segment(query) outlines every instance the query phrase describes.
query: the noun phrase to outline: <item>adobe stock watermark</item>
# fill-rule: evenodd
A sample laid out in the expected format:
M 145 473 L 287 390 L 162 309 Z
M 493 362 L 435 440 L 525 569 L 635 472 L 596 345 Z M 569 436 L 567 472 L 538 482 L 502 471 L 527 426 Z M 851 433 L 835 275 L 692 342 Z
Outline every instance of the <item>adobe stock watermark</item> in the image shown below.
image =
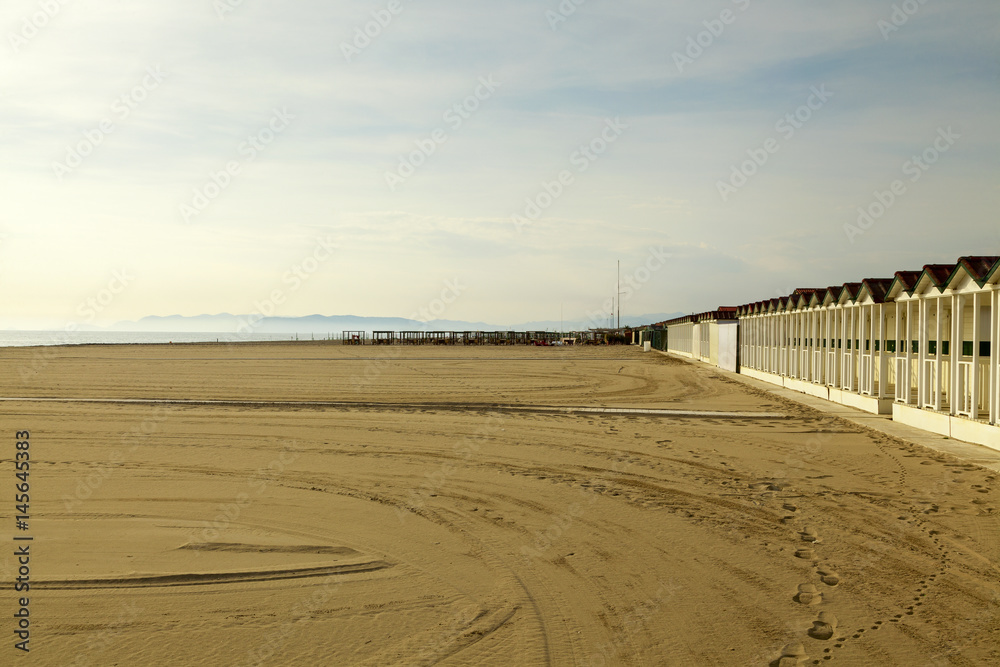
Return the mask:
M 472 604 L 455 613 L 442 629 L 438 630 L 431 640 L 414 656 L 411 664 L 430 665 L 439 663 L 444 657 L 444 653 L 454 646 L 455 640 L 465 633 L 469 633 L 471 625 L 484 614 L 478 605 Z
M 110 105 L 111 117 L 105 117 L 94 128 L 83 131 L 83 139 L 72 145 L 66 147 L 66 154 L 62 162 L 53 161 L 52 165 L 53 173 L 60 181 L 83 163 L 105 139 L 117 129 L 119 123 L 124 122 L 141 103 L 148 99 L 151 92 L 160 86 L 167 76 L 157 64 L 147 68 L 141 83 L 119 97 Z
M 940 666 L 953 665 L 958 661 L 954 658 L 961 657 L 968 648 L 975 645 L 974 636 L 991 625 L 995 625 L 1000 616 L 1000 594 L 992 592 L 990 601 L 979 610 L 975 617 L 967 618 L 964 626 L 965 638 L 962 642 L 946 642 L 943 647 L 929 657 L 934 666 Z
M 450 129 L 436 128 L 425 137 L 414 141 L 416 149 L 404 155 L 400 155 L 396 169 L 384 172 L 384 180 L 392 193 L 409 178 L 435 154 L 439 146 L 445 144 L 450 138 L 449 132 L 455 132 L 480 108 L 483 103 L 490 99 L 502 84 L 494 79 L 492 73 L 486 77 L 479 77 L 477 86 L 471 94 L 448 108 L 442 115 L 442 119 Z
M 227 14 L 231 13 L 244 4 L 244 0 L 213 0 L 213 8 L 220 20 L 225 20 Z
M 542 558 L 547 551 L 571 529 L 576 519 L 582 516 L 585 508 L 578 501 L 569 505 L 564 513 L 552 516 L 552 522 L 543 531 L 537 530 L 533 531 L 534 541 L 529 545 L 522 545 L 520 549 L 522 555 L 527 559 Z M 588 499 L 588 505 L 592 505 L 597 500 L 597 494 L 579 487 L 578 492 Z
M 873 200 L 866 206 L 857 207 L 858 217 L 855 224 L 845 223 L 843 227 L 849 243 L 854 244 L 857 237 L 861 236 L 874 226 L 902 196 L 908 192 L 907 182 L 899 178 L 891 182 L 887 190 L 873 192 Z M 935 139 L 922 151 L 904 162 L 901 167 L 902 174 L 907 177 L 910 184 L 918 182 L 931 167 L 939 161 L 942 155 L 950 150 L 961 136 L 950 127 L 939 127 Z
M 415 313 L 411 314 L 410 318 L 425 323 L 435 319 L 440 319 L 447 309 L 452 304 L 466 291 L 467 287 L 461 284 L 457 278 L 445 281 L 444 286 L 441 291 L 439 297 L 431 300 L 427 305 L 420 308 Z
M 552 521 L 543 532 L 538 530 L 533 531 L 534 541 L 529 545 L 523 545 L 520 550 L 525 562 L 531 563 L 533 559 L 540 559 L 561 539 L 570 531 L 576 520 L 584 515 L 585 508 L 579 501 L 570 504 L 564 513 L 552 516 Z M 581 486 L 577 490 L 581 497 L 587 499 L 587 506 L 593 505 L 602 491 L 598 490 L 613 486 L 609 478 L 602 475 L 594 481 L 594 486 L 586 487 Z M 611 467 L 604 472 L 621 475 L 629 470 L 632 466 L 623 453 L 617 457 Z
M 731 171 L 728 181 L 717 180 L 716 186 L 721 198 L 724 203 L 741 188 L 745 186 L 767 163 L 772 155 L 776 154 L 781 149 L 781 140 L 772 136 L 766 139 L 759 147 L 747 149 L 748 158 L 738 165 L 731 165 Z M 824 106 L 834 94 L 826 89 L 825 83 L 817 87 L 812 85 L 810 94 L 802 105 L 778 119 L 774 126 L 775 131 L 779 133 L 784 141 L 788 141 L 813 118 L 814 114 Z
M 282 451 L 271 460 L 266 467 L 258 468 L 254 476 L 246 481 L 246 490 L 238 492 L 231 502 L 217 505 L 218 512 L 211 521 L 203 520 L 201 527 L 193 531 L 190 543 L 185 546 L 189 549 L 196 549 L 215 543 L 232 525 L 238 521 L 244 510 L 250 507 L 256 500 L 262 496 L 268 485 L 282 475 L 290 465 L 300 457 L 300 448 L 295 440 L 282 444 Z
M 303 622 L 315 618 L 315 612 L 323 608 L 342 584 L 340 574 L 334 574 L 325 578 L 321 586 L 312 586 L 307 590 L 304 586 L 302 591 L 309 590 L 313 591 L 309 597 L 299 600 L 282 616 L 284 620 L 272 631 L 268 632 L 262 641 L 247 649 L 245 660 L 236 664 L 252 667 L 260 667 L 266 663 L 273 664 L 272 658 L 277 654 L 282 652 L 283 647 L 291 640 L 290 636 L 299 628 Z
M 35 38 L 62 10 L 69 0 L 38 0 L 37 4 L 40 9 L 27 16 L 22 17 L 18 32 L 8 32 L 8 40 L 15 54 L 19 53 L 21 48 L 28 45 L 29 41 Z
M 587 0 L 561 0 L 555 10 L 546 10 L 545 17 L 552 31 L 556 31 L 562 23 L 565 23 L 570 17 L 574 15 L 579 7 L 586 4 Z
M 673 255 L 664 251 L 662 246 L 658 248 L 649 247 L 647 260 L 631 272 L 621 278 L 621 288 L 620 302 L 626 302 L 640 290 L 651 279 L 652 275 L 662 269 Z M 587 311 L 588 320 L 596 329 L 604 326 L 610 316 L 614 314 L 616 302 L 614 298 L 610 298 L 602 304 L 600 311 Z
M 445 281 L 439 296 L 431 300 L 411 314 L 409 319 L 420 321 L 422 325 L 421 330 L 429 330 L 428 323 L 432 320 L 441 318 L 452 304 L 466 291 L 467 287 L 461 284 L 458 277 Z M 354 391 L 358 392 L 375 382 L 392 363 L 402 355 L 401 346 L 378 346 L 375 359 L 370 359 L 366 361 L 363 372 L 352 374 L 350 382 Z
M 571 169 L 564 169 L 559 172 L 552 181 L 542 181 L 541 190 L 536 195 L 525 199 L 525 206 L 521 212 L 512 214 L 510 218 L 517 231 L 521 234 L 522 228 L 533 223 L 560 198 L 567 188 L 575 183 L 576 177 Z M 618 116 L 613 119 L 605 119 L 605 125 L 599 134 L 585 144 L 580 145 L 569 157 L 569 164 L 580 174 L 586 172 L 621 136 L 629 126 L 622 122 Z
M 688 37 L 685 49 L 681 51 L 675 51 L 672 55 L 678 73 L 683 73 L 685 67 L 694 64 L 716 41 L 725 32 L 726 27 L 735 23 L 738 15 L 731 9 L 726 9 L 721 11 L 717 18 L 705 20 L 701 23 L 706 29 Z M 751 0 L 732 0 L 740 12 L 746 11 L 751 4 Z
M 251 135 L 237 147 L 237 152 L 243 160 L 229 160 L 222 170 L 210 173 L 209 178 L 202 186 L 194 189 L 190 202 L 180 204 L 179 211 L 185 223 L 189 223 L 208 208 L 231 184 L 234 178 L 241 173 L 243 167 L 252 162 L 281 134 L 288 128 L 295 116 L 288 112 L 287 108 L 273 109 L 273 114 L 264 127 Z
M 80 477 L 72 495 L 63 494 L 64 511 L 71 512 L 76 511 L 77 507 L 92 497 L 115 472 L 122 467 L 139 447 L 147 443 L 150 438 L 160 431 L 161 424 L 169 419 L 175 409 L 166 405 L 155 405 L 143 416 L 139 422 L 132 425 L 129 430 L 123 433 L 120 439 L 120 444 L 128 449 L 113 449 L 107 455 L 106 461 L 90 467 L 87 475 Z
M 118 296 L 125 291 L 135 278 L 130 274 L 128 269 L 114 270 L 108 284 L 78 304 L 76 311 L 83 319 L 83 323 L 92 323 L 98 315 L 108 308 Z M 30 363 L 23 364 L 19 369 L 19 374 L 22 382 L 27 382 L 33 378 L 46 367 L 58 353 L 51 346 L 65 344 L 72 342 L 68 336 L 54 332 L 49 341 L 50 345 L 37 347 L 32 355 Z M 68 321 L 63 330 L 66 334 L 73 333 L 79 330 L 80 324 L 76 321 Z
M 404 6 L 400 0 L 390 0 L 383 9 L 378 9 L 371 12 L 371 20 L 355 28 L 351 42 L 342 41 L 339 47 L 346 61 L 351 64 L 353 58 L 359 55 L 372 44 L 403 10 Z
M 929 0 L 905 0 L 901 3 L 892 5 L 892 11 L 887 19 L 880 19 L 876 25 L 882 35 L 884 40 L 888 41 L 891 34 L 900 30 L 920 9 Z
M 145 609 L 137 606 L 135 601 L 121 602 L 121 610 L 113 620 L 100 626 L 100 630 L 88 636 L 84 652 L 79 653 L 72 662 L 64 663 L 68 667 L 89 667 L 95 664 L 102 664 L 91 655 L 95 652 L 99 654 L 117 643 Z
M 316 238 L 312 250 L 300 261 L 292 265 L 282 276 L 282 283 L 288 287 L 274 289 L 267 297 L 254 302 L 254 308 L 249 315 L 239 321 L 236 331 L 236 337 L 246 340 L 250 338 L 254 329 L 260 326 L 262 320 L 275 314 L 287 300 L 289 294 L 296 292 L 307 281 L 330 259 L 339 247 L 334 238 L 329 235 Z
M 623 649 L 629 645 L 630 639 L 648 625 L 653 616 L 659 613 L 665 603 L 670 601 L 683 587 L 671 579 L 666 583 L 659 581 L 658 589 L 654 596 L 634 606 L 622 614 L 622 623 L 616 630 L 611 640 L 603 643 L 580 664 L 583 667 L 604 667 L 618 663 Z
M 407 517 L 412 513 L 421 511 L 426 505 L 429 498 L 434 496 L 446 485 L 449 480 L 459 469 L 459 464 L 446 460 L 433 472 L 424 474 L 425 480 L 416 488 L 411 489 L 408 493 L 407 504 L 394 508 L 400 523 L 404 523 Z M 453 454 L 461 457 L 464 461 L 468 461 L 479 454 L 483 442 L 489 439 L 500 430 L 506 416 L 501 413 L 490 412 L 485 424 L 479 427 L 473 435 L 464 437 L 454 443 L 452 447 Z
M 114 271 L 106 287 L 101 289 L 93 296 L 87 298 L 78 306 L 77 311 L 85 323 L 92 323 L 98 315 L 111 305 L 117 296 L 126 290 L 129 285 L 135 278 L 125 269 Z

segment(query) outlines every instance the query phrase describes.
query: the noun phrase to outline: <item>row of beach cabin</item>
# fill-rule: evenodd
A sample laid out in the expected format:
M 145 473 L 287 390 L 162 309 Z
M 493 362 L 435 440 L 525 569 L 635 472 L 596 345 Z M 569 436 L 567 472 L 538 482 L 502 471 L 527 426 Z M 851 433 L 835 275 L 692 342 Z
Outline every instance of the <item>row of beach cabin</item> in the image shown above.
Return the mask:
M 924 266 L 921 271 L 899 271 L 890 279 L 869 279 L 833 287 L 797 289 L 790 295 L 660 323 L 666 339 L 661 346 L 669 352 L 705 361 L 729 370 L 877 414 L 891 414 L 894 420 L 947 436 L 1000 448 L 1000 257 L 963 257 L 956 264 Z
M 366 331 L 344 331 L 341 338 L 342 343 L 346 345 L 549 345 L 594 344 L 614 343 L 615 333 L 608 330 L 594 330 L 571 332 L 533 331 L 445 331 L 415 330 L 413 331 L 372 331 L 370 337 Z

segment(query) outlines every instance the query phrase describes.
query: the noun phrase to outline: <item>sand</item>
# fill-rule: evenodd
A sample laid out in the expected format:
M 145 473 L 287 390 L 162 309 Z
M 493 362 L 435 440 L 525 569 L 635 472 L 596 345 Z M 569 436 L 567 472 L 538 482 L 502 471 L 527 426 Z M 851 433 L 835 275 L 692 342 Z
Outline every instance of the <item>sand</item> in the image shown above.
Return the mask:
M 355 347 L 316 342 L 246 345 L 98 346 L 3 350 L 0 396 L 27 400 L 2 401 L 4 485 L 14 485 L 14 431 L 31 431 L 31 515 L 29 532 L 15 531 L 10 501 L 3 509 L 4 539 L 31 534 L 30 654 L 14 649 L 16 560 L 10 547 L 3 555 L 3 665 L 778 665 L 785 645 L 800 642 L 808 664 L 875 665 L 1000 665 L 1000 491 L 995 473 L 749 387 L 733 376 L 633 348 Z M 573 408 L 643 408 L 661 413 L 572 412 Z

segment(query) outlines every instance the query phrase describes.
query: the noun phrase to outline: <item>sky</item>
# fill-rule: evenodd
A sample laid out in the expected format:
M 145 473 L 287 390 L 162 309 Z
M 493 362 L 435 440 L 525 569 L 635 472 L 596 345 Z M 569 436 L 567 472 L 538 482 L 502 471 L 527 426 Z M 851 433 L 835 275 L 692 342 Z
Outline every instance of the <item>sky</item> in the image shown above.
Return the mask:
M 175 314 L 351 315 L 432 318 L 511 324 L 534 320 L 591 319 L 602 323 L 618 290 L 623 314 L 699 312 L 921 267 L 974 254 L 1000 255 L 1000 122 L 1000 4 L 993 0 L 840 0 L 832 4 L 785 0 L 506 0 L 502 2 L 199 0 L 147 3 L 107 0 L 7 0 L 0 9 L 0 328 L 59 328 Z

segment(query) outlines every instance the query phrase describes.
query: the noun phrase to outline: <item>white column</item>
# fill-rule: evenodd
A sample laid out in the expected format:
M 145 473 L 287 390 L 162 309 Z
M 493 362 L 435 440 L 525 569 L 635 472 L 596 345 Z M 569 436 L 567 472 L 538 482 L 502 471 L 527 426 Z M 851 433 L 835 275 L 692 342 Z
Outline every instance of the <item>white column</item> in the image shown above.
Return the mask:
M 970 417 L 975 420 L 979 418 L 979 389 L 980 371 L 979 367 L 980 359 L 979 347 L 980 343 L 980 323 L 981 293 L 977 291 L 973 294 L 972 299 L 973 314 L 972 321 L 972 342 L 973 350 L 972 359 L 973 361 L 970 376 L 971 413 Z
M 778 322 L 779 316 L 775 313 L 769 315 L 770 322 L 769 327 L 769 345 L 770 349 L 768 362 L 769 368 L 769 372 L 777 374 L 778 370 L 777 365 L 778 353 Z
M 849 361 L 853 359 L 853 349 L 852 340 L 853 334 L 854 308 L 845 303 L 844 316 L 844 358 L 841 365 L 841 370 L 842 374 L 841 383 L 844 389 L 850 389 L 852 380 L 850 375 L 846 371 L 849 365 Z
M 871 395 L 875 396 L 875 380 L 877 376 L 877 364 L 878 354 L 876 350 L 877 339 L 879 328 L 877 325 L 877 317 L 879 310 L 879 306 L 873 303 L 869 307 L 869 323 L 868 338 L 866 345 L 870 354 L 870 360 L 869 375 L 866 381 Z
M 765 358 L 767 354 L 767 316 L 761 313 L 757 322 L 757 342 L 761 345 L 757 357 L 758 370 L 765 370 Z
M 867 313 L 868 307 L 862 305 L 858 307 L 858 353 L 859 357 L 858 372 L 858 385 L 855 390 L 858 393 L 862 393 L 868 386 L 869 381 L 865 373 L 864 357 L 866 352 L 870 352 L 867 339 L 869 329 Z
M 786 328 L 785 332 L 786 340 L 786 346 L 785 353 L 786 361 L 785 374 L 789 377 L 793 377 L 793 371 L 795 367 L 794 362 L 795 327 L 797 318 L 793 311 L 786 311 Z
M 764 326 L 764 319 L 762 315 L 758 314 L 755 317 L 755 339 L 757 346 L 755 353 L 755 364 L 754 368 L 758 370 L 762 370 L 762 356 L 764 348 L 763 330 Z
M 862 386 L 865 387 L 870 395 L 874 394 L 875 334 L 875 305 L 872 304 L 867 307 L 868 317 L 862 319 L 864 325 L 863 338 L 861 350 L 868 353 L 869 361 L 866 377 L 862 380 Z
M 774 353 L 773 350 L 774 343 L 773 330 L 774 324 L 772 315 L 769 312 L 766 316 L 766 369 L 768 372 L 772 372 L 772 361 Z
M 846 342 L 848 313 L 846 306 L 842 306 L 839 313 L 840 325 L 838 353 L 837 355 L 838 373 L 838 387 L 842 387 L 846 381 L 844 374 L 845 359 L 847 355 L 847 340 Z
M 833 386 L 837 386 L 841 376 L 839 367 L 840 361 L 840 347 L 836 343 L 841 340 L 842 318 L 842 311 L 838 304 L 834 304 L 832 314 L 832 322 L 831 331 L 833 356 L 830 380 Z
M 826 379 L 826 383 L 834 388 L 837 384 L 837 379 L 839 376 L 837 373 L 837 336 L 839 320 L 838 319 L 840 310 L 835 303 L 830 306 L 827 323 L 827 330 L 829 334 L 827 343 L 826 370 L 827 374 Z
M 760 314 L 755 315 L 755 343 L 756 345 L 754 358 L 755 364 L 754 368 L 758 370 L 762 370 L 762 358 L 764 347 L 763 333 L 764 319 Z
M 808 370 L 809 366 L 808 361 L 808 334 L 810 313 L 807 309 L 800 312 L 800 334 L 798 355 L 799 361 L 799 378 L 803 381 L 808 381 L 809 377 Z M 803 356 L 806 356 L 806 363 L 803 363 Z
M 773 332 L 772 330 L 774 351 L 772 358 L 773 368 L 772 373 L 780 375 L 781 367 L 780 360 L 782 344 L 781 343 L 781 333 L 782 315 L 776 311 L 773 316 Z
M 754 338 L 755 342 L 754 359 L 755 364 L 754 368 L 758 370 L 762 370 L 761 363 L 762 363 L 763 339 L 763 318 L 759 314 L 754 316 L 755 328 Z
M 830 354 L 833 350 L 830 346 L 830 341 L 834 327 L 834 321 L 835 311 L 830 306 L 824 307 L 825 318 L 823 331 L 825 343 L 823 347 L 824 379 L 825 384 L 829 385 L 831 379 Z
M 859 310 L 857 306 L 851 306 L 850 311 L 850 329 L 849 333 L 850 337 L 851 353 L 850 374 L 848 380 L 848 389 L 854 393 L 857 389 L 858 374 L 856 370 L 860 362 L 858 352 L 860 337 L 857 333 L 859 325 Z
M 908 405 L 911 400 L 911 395 L 910 384 L 912 372 L 911 366 L 912 364 L 912 341 L 913 335 L 912 312 L 912 299 L 906 300 L 906 316 L 905 343 L 904 352 L 906 356 L 905 368 L 906 372 L 906 388 L 905 401 Z
M 827 351 L 834 354 L 827 356 L 827 371 L 828 375 L 826 381 L 828 385 L 836 386 L 838 377 L 837 372 L 837 329 L 839 310 L 835 304 L 830 306 L 829 321 L 829 338 Z M 828 361 L 831 357 L 833 361 Z
M 741 338 L 741 349 L 740 356 L 742 364 L 748 366 L 752 363 L 751 358 L 750 351 L 752 343 L 752 331 L 753 321 L 747 316 L 742 316 L 739 320 L 738 326 Z
M 786 357 L 787 361 L 786 372 L 787 376 L 792 377 L 793 371 L 797 371 L 796 365 L 794 361 L 796 337 L 797 313 L 794 311 L 789 311 L 786 317 Z
M 936 367 L 935 374 L 935 384 L 932 391 L 934 409 L 941 412 L 942 406 L 941 376 L 943 356 L 942 349 L 943 351 L 943 296 L 936 299 L 937 306 L 936 333 L 936 350 L 935 363 Z
M 848 354 L 848 344 L 847 331 L 849 310 L 845 303 L 840 309 L 840 333 L 837 359 L 839 379 L 838 387 L 842 388 L 846 386 L 847 380 L 844 371 Z
M 878 314 L 878 324 L 876 338 L 877 345 L 876 356 L 877 364 L 876 371 L 876 375 L 878 383 L 878 389 L 877 398 L 886 398 L 886 388 L 888 375 L 887 370 L 887 364 L 888 356 L 886 350 L 885 322 L 886 310 L 885 303 L 874 306 Z
M 918 349 L 917 358 L 918 366 L 917 370 L 918 380 L 918 407 L 922 407 L 931 401 L 927 393 L 926 363 L 927 345 L 929 338 L 929 304 L 924 295 L 919 295 L 918 300 L 918 328 L 917 335 Z
M 780 366 L 781 374 L 787 376 L 789 371 L 788 364 L 789 330 L 790 328 L 789 315 L 786 310 L 782 316 L 781 343 L 781 357 Z
M 762 314 L 757 316 L 761 319 L 757 322 L 757 341 L 760 345 L 760 349 L 757 356 L 757 362 L 760 367 L 759 370 L 766 370 L 768 349 L 767 344 L 767 315 Z
M 793 311 L 789 311 L 786 316 L 786 322 L 787 326 L 786 331 L 786 376 L 791 377 L 796 376 L 795 351 L 797 317 L 797 313 Z
M 990 376 L 992 380 L 990 384 L 990 422 L 1000 426 L 1000 285 L 995 285 L 990 295 Z
M 813 380 L 814 371 L 813 370 L 813 342 L 814 338 L 813 333 L 815 316 L 815 312 L 810 308 L 804 312 L 805 335 L 804 344 L 804 355 L 806 362 L 805 367 L 804 380 L 810 382 Z
M 809 362 L 809 367 L 808 381 L 815 382 L 818 375 L 815 362 L 817 346 L 817 334 L 819 327 L 819 312 L 810 307 L 808 319 L 809 329 L 807 343 L 808 345 L 807 358 Z
M 865 323 L 865 310 L 863 306 L 857 306 L 855 309 L 856 320 L 855 329 L 857 362 L 856 366 L 857 372 L 853 389 L 854 393 L 860 393 L 863 381 L 861 375 L 861 357 L 864 351 Z
M 959 391 L 959 376 L 962 347 L 964 315 L 964 296 L 953 293 L 951 300 L 951 311 L 949 351 L 950 369 L 949 414 L 956 415 L 961 406 L 962 398 Z
M 780 354 L 779 338 L 778 333 L 780 315 L 775 313 L 770 316 L 772 320 L 770 333 L 772 350 L 770 362 L 771 368 L 771 372 L 777 374 L 778 372 L 778 358 Z
M 770 365 L 769 359 L 770 357 L 770 316 L 766 314 L 762 314 L 762 362 L 763 366 L 761 370 L 765 370 L 769 371 Z
M 852 358 L 853 350 L 851 342 L 851 333 L 853 321 L 853 308 L 845 303 L 843 315 L 844 319 L 844 335 L 842 343 L 843 347 L 843 358 L 841 361 L 841 386 L 846 390 L 850 388 L 851 381 L 849 375 L 846 371 L 848 366 L 848 361 Z
M 810 328 L 809 351 L 808 355 L 810 362 L 810 370 L 809 381 L 814 382 L 821 380 L 821 374 L 818 369 L 822 366 L 817 367 L 816 361 L 817 353 L 820 349 L 819 344 L 819 334 L 821 326 L 821 319 L 822 313 L 818 310 L 810 310 Z
M 808 371 L 809 367 L 809 363 L 802 363 L 802 353 L 808 351 L 809 339 L 809 310 L 803 310 L 799 312 L 799 349 L 797 353 L 799 356 L 799 379 L 804 382 L 809 379 L 809 375 Z
M 903 319 L 900 312 L 899 301 L 894 301 L 892 305 L 896 314 L 896 325 L 892 334 L 895 338 L 896 353 L 893 360 L 893 370 L 896 374 L 896 396 L 903 396 L 903 378 L 899 368 L 907 364 L 900 364 L 898 360 L 902 357 L 903 352 L 902 348 L 903 330 Z M 909 324 L 910 319 L 906 317 L 906 323 Z M 908 383 L 910 378 L 906 378 Z

